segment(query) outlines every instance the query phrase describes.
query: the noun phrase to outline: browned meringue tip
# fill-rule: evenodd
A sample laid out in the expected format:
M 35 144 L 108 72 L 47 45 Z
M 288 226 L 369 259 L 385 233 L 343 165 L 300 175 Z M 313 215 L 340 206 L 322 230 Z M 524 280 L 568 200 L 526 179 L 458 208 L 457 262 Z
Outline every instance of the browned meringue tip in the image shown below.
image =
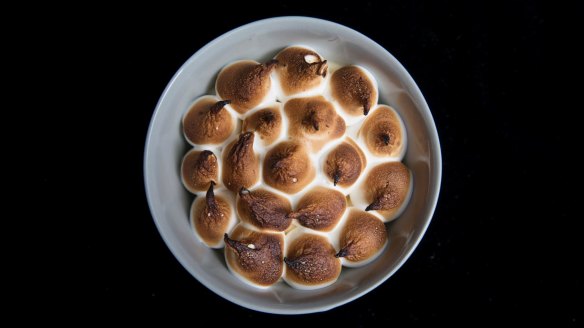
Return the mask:
M 274 231 L 286 231 L 289 227 L 292 220 L 289 216 L 291 209 L 290 203 L 286 198 L 271 192 L 264 189 L 258 189 L 251 191 L 242 187 L 239 192 L 237 199 L 237 208 L 240 219 L 258 228 Z
M 401 126 L 400 120 L 396 113 L 388 106 L 382 105 L 377 107 L 375 111 L 366 119 L 360 129 L 360 134 L 368 150 L 375 156 L 399 156 L 403 149 L 404 145 L 404 132 Z
M 375 103 L 378 96 L 378 92 L 374 81 L 367 75 L 363 69 L 357 66 L 344 66 L 333 73 L 331 77 L 330 85 L 333 98 L 336 99 L 341 108 L 348 114 L 355 116 L 363 115 L 367 115 Z
M 192 105 L 184 116 L 182 121 L 183 125 L 183 133 L 188 142 L 194 145 L 213 144 L 220 144 L 229 138 L 235 129 L 235 121 L 229 112 L 223 109 L 230 101 L 218 101 L 213 97 L 207 96 L 199 99 Z
M 340 250 L 335 256 L 344 258 L 352 262 L 358 262 L 367 260 L 378 253 L 385 245 L 387 241 L 387 234 L 385 225 L 380 219 L 368 213 L 356 209 L 352 209 L 349 214 L 341 231 L 340 236 Z
M 366 179 L 367 191 L 367 198 L 370 202 L 365 211 L 388 211 L 393 212 L 398 210 L 404 202 L 407 197 L 410 187 L 410 171 L 402 162 L 392 162 L 381 164 L 371 169 Z
M 191 209 L 191 218 L 193 226 L 199 236 L 205 244 L 213 247 L 219 245 L 222 239 L 223 234 L 231 227 L 232 221 L 232 210 L 229 204 L 230 200 L 214 194 L 213 189 L 214 182 L 211 182 L 205 198 L 196 198 Z
M 336 226 L 345 211 L 347 204 L 345 195 L 336 190 L 323 187 L 315 187 L 304 195 L 299 201 L 296 210 L 290 213 L 289 217 L 297 220 L 302 226 L 319 231 L 330 231 Z
M 181 167 L 182 180 L 186 189 L 194 193 L 197 192 L 204 191 L 211 181 L 218 181 L 218 176 L 219 164 L 217 158 L 214 153 L 208 150 L 198 151 L 192 150 L 187 153 L 183 159 Z
M 270 72 L 277 66 L 278 60 L 271 60 L 263 64 L 249 60 L 235 62 L 223 68 L 219 74 L 216 81 L 216 93 L 223 99 L 231 99 L 231 107 L 239 113 L 243 114 L 261 104 L 265 97 L 270 93 L 271 85 Z
M 283 234 L 273 234 L 254 231 L 247 229 L 240 225 L 238 225 L 231 234 L 231 238 L 228 234 L 224 234 L 226 261 L 232 271 L 253 285 L 265 287 L 275 284 L 280 278 L 283 272 L 283 245 L 284 243 Z
M 299 191 L 309 184 L 315 176 L 315 170 L 311 163 L 312 162 L 304 145 L 296 141 L 285 141 L 276 145 L 266 154 L 263 169 L 263 177 L 265 182 L 270 186 L 286 193 L 293 194 Z
M 241 187 L 251 188 L 259 179 L 259 158 L 255 153 L 253 148 L 254 136 L 254 132 L 246 132 L 241 134 L 238 139 L 234 141 L 224 150 L 223 159 L 223 164 L 222 179 L 225 186 L 231 191 L 238 192 Z
M 285 96 L 290 96 L 311 90 L 318 87 L 323 83 L 328 71 L 328 63 L 317 53 L 313 50 L 299 46 L 293 46 L 285 49 L 278 53 L 275 58 L 280 64 L 276 71 L 279 77 L 282 90 Z
M 361 149 L 352 140 L 348 139 L 348 140 L 336 146 L 327 156 L 324 163 L 324 172 L 334 186 L 349 187 L 355 183 L 367 165 L 365 156 Z
M 282 116 L 277 106 L 273 106 L 261 109 L 244 119 L 242 126 L 242 131 L 255 131 L 266 146 L 272 144 L 280 136 L 282 129 Z
M 307 141 L 310 145 L 313 151 L 318 151 L 327 143 L 344 135 L 346 130 L 346 126 L 344 121 L 337 113 L 332 103 L 328 102 L 323 96 L 315 96 L 313 97 L 295 98 L 288 101 L 284 106 L 284 110 L 289 120 L 289 127 L 288 132 L 291 137 Z
M 284 261 L 287 267 L 286 282 L 307 286 L 320 285 L 336 281 L 341 272 L 341 264 L 338 258 L 335 257 L 335 250 L 326 237 L 313 234 L 307 233 L 290 242 Z

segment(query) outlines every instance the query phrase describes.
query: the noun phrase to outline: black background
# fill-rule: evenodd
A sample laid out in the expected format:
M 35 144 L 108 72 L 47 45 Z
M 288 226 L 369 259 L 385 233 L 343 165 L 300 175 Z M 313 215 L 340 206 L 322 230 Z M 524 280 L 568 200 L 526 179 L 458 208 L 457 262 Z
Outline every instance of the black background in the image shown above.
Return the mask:
M 147 128 L 158 98 L 175 71 L 199 48 L 224 33 L 243 24 L 273 16 L 302 15 L 332 20 L 361 32 L 385 47 L 405 66 L 420 87 L 432 111 L 441 141 L 443 160 L 442 190 L 434 218 L 422 242 L 407 263 L 384 284 L 357 300 L 326 313 L 284 318 L 290 323 L 340 319 L 352 326 L 371 326 L 375 323 L 442 322 L 494 322 L 553 320 L 570 324 L 582 319 L 582 308 L 575 300 L 582 293 L 581 273 L 573 263 L 556 258 L 549 248 L 551 234 L 566 235 L 562 247 L 569 250 L 575 242 L 567 224 L 571 219 L 560 200 L 562 183 L 552 157 L 563 149 L 563 134 L 549 132 L 554 117 L 544 110 L 542 99 L 546 86 L 541 82 L 544 63 L 544 5 L 538 1 L 507 2 L 502 6 L 486 1 L 455 2 L 445 1 L 391 1 L 385 5 L 364 0 L 352 5 L 287 1 L 276 3 L 227 5 L 217 2 L 212 9 L 195 11 L 183 6 L 146 6 L 130 9 L 94 6 L 46 23 L 47 29 L 39 28 L 37 38 L 43 41 L 42 50 L 52 55 L 48 74 L 66 80 L 46 100 L 63 108 L 52 112 L 41 111 L 36 117 L 46 145 L 38 150 L 49 160 L 40 183 L 42 193 L 51 197 L 55 189 L 66 189 L 67 200 L 45 197 L 44 207 L 72 218 L 64 231 L 75 247 L 67 247 L 64 270 L 52 269 L 61 279 L 53 287 L 54 294 L 100 318 L 111 318 L 137 305 L 141 317 L 195 318 L 221 309 L 223 321 L 283 319 L 279 316 L 254 312 L 226 301 L 205 288 L 176 261 L 160 237 L 150 215 L 143 188 L 143 152 Z M 83 136 L 82 148 L 77 146 L 72 158 L 66 145 L 78 135 Z M 46 127 L 45 120 L 70 122 L 72 116 L 77 124 L 63 124 L 64 128 Z M 547 273 L 550 265 L 562 273 L 559 281 Z M 44 76 L 41 84 L 50 88 L 51 79 Z M 550 220 L 563 223 L 549 227 Z

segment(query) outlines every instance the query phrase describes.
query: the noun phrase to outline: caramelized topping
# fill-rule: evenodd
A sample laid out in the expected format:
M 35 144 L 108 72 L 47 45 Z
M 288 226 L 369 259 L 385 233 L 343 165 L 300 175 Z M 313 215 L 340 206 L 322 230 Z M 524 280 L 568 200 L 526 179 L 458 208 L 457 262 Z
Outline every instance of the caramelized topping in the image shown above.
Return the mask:
M 388 106 L 380 105 L 371 116 L 366 119 L 361 128 L 360 134 L 363 134 L 364 140 L 367 147 L 375 156 L 397 156 L 403 148 L 403 132 L 399 123 L 399 119 L 393 110 Z
M 238 209 L 241 219 L 250 223 L 259 228 L 280 231 L 285 231 L 290 225 L 292 219 L 287 216 L 291 210 L 291 206 L 287 199 L 265 190 L 256 190 L 252 191 L 242 188 L 239 193 L 239 199 L 237 203 Z
M 312 181 L 315 175 L 315 171 L 311 164 L 311 160 L 308 155 L 304 146 L 298 142 L 292 141 L 287 141 L 278 144 L 266 154 L 264 163 L 263 176 L 266 183 L 275 188 L 288 193 L 295 193 L 299 191 Z
M 326 76 L 328 67 L 327 61 L 321 59 L 320 55 L 310 49 L 299 47 L 290 47 L 285 49 L 275 57 L 280 63 L 277 70 L 283 92 L 287 96 L 307 91 L 320 85 Z
M 341 193 L 335 190 L 322 187 L 317 187 L 306 193 L 299 201 L 297 210 L 289 214 L 289 218 L 297 219 L 302 226 L 316 230 L 325 231 L 329 231 L 333 229 L 339 221 L 345 210 L 347 205 L 345 196 Z
M 410 180 L 410 176 L 408 168 L 400 162 L 393 162 L 375 166 L 369 174 L 366 181 L 367 191 L 367 198 L 372 202 L 366 207 L 365 211 L 378 210 L 395 210 L 403 203 L 409 190 Z
M 226 246 L 226 258 L 232 269 L 236 271 L 246 279 L 256 284 L 263 286 L 268 286 L 277 282 L 281 276 L 283 271 L 283 263 L 282 259 L 283 247 L 283 239 L 281 235 L 276 235 L 250 231 L 239 226 L 233 231 L 231 239 L 226 233 L 224 236 Z
M 357 145 L 351 141 L 349 142 L 344 142 L 333 149 L 328 155 L 325 161 L 324 167 L 324 171 L 331 181 L 333 181 L 334 186 L 339 185 L 343 187 L 351 186 L 356 181 L 366 165 L 366 160 L 364 155 Z
M 183 181 L 187 189 L 192 192 L 203 191 L 208 186 L 210 182 L 217 181 L 218 177 L 218 161 L 215 155 L 211 151 L 206 150 L 202 151 L 192 151 L 187 154 L 183 160 L 181 169 Z
M 214 182 L 211 182 L 205 198 L 196 200 L 192 210 L 192 218 L 194 227 L 201 238 L 207 245 L 214 246 L 218 245 L 222 240 L 223 235 L 228 228 L 231 215 L 231 208 L 227 200 L 221 197 L 215 197 L 213 189 Z
M 313 150 L 319 150 L 322 145 L 329 141 L 339 138 L 344 135 L 346 127 L 344 121 L 336 112 L 332 104 L 324 99 L 321 95 L 316 97 L 296 98 L 288 101 L 285 105 L 284 110 L 290 121 L 289 134 L 290 136 L 308 140 L 312 143 Z
M 187 112 L 183 119 L 183 131 L 186 138 L 193 144 L 217 144 L 223 142 L 231 135 L 235 127 L 235 124 L 230 114 L 225 110 L 221 110 L 231 101 L 227 100 L 218 102 L 211 97 L 204 97 L 196 102 Z
M 345 257 L 348 261 L 357 262 L 365 260 L 374 255 L 383 248 L 387 241 L 387 235 L 385 226 L 381 220 L 370 214 L 357 210 L 351 210 L 345 225 L 341 231 L 340 240 L 341 250 L 334 256 L 339 257 Z
M 280 112 L 274 107 L 262 109 L 247 117 L 243 122 L 242 131 L 255 131 L 263 141 L 265 145 L 269 145 L 275 141 L 280 134 L 282 127 L 282 118 Z
M 305 285 L 317 285 L 337 280 L 341 270 L 341 265 L 339 260 L 335 256 L 335 250 L 325 237 L 311 234 L 305 234 L 292 242 L 284 259 L 288 269 L 287 278 L 295 282 Z
M 377 91 L 374 84 L 361 68 L 354 66 L 345 66 L 334 72 L 331 78 L 332 95 L 339 103 L 343 109 L 347 113 L 355 116 L 360 115 L 367 115 L 370 109 L 374 104 L 377 95 Z
M 232 64 L 224 68 L 219 74 L 216 83 L 216 90 L 218 95 L 222 98 L 232 100 L 231 106 L 238 112 L 242 114 L 259 105 L 269 92 L 271 86 L 270 73 L 278 63 L 275 59 L 262 64 L 252 61 L 240 61 Z
M 254 134 L 251 132 L 247 132 L 241 134 L 238 140 L 229 145 L 226 149 L 224 155 L 223 181 L 226 187 L 232 191 L 237 192 L 243 187 L 248 188 L 255 184 L 259 178 L 259 159 L 254 152 L 253 148 Z

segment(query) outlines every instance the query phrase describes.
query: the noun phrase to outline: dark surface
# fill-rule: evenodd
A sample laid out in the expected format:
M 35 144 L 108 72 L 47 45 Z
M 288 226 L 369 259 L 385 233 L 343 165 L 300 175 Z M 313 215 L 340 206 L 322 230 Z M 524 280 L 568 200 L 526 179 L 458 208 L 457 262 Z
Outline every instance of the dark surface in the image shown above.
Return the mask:
M 467 3 L 402 1 L 381 5 L 363 1 L 356 6 L 277 4 L 257 6 L 251 12 L 247 6 L 207 13 L 193 12 L 183 8 L 144 8 L 151 13 L 97 8 L 100 18 L 90 18 L 82 14 L 68 19 L 64 27 L 46 35 L 64 35 L 69 51 L 52 67 L 73 66 L 69 84 L 79 99 L 77 113 L 84 124 L 74 130 L 87 136 L 87 147 L 76 160 L 43 175 L 42 192 L 49 194 L 54 186 L 71 186 L 73 203 L 90 201 L 94 208 L 78 223 L 74 269 L 66 272 L 64 286 L 72 292 L 71 303 L 99 302 L 94 313 L 105 319 L 131 304 L 147 310 L 140 315 L 176 318 L 203 316 L 218 308 L 225 314 L 221 320 L 267 319 L 280 317 L 247 310 L 220 298 L 200 284 L 175 259 L 159 236 L 149 212 L 143 189 L 143 149 L 149 120 L 164 88 L 177 69 L 202 46 L 231 29 L 262 18 L 286 15 L 306 15 L 332 20 L 362 32 L 390 51 L 409 71 L 426 97 L 437 125 L 443 152 L 443 180 L 439 203 L 432 223 L 415 253 L 397 273 L 378 288 L 353 302 L 323 314 L 287 317 L 288 322 L 341 319 L 352 326 L 371 326 L 378 320 L 385 323 L 429 322 L 519 322 L 549 319 L 569 324 L 582 319 L 582 308 L 574 298 L 582 293 L 581 271 L 555 258 L 545 246 L 551 231 L 544 227 L 550 218 L 564 222 L 569 220 L 567 209 L 560 204 L 560 183 L 549 184 L 550 180 L 559 180 L 551 161 L 555 152 L 562 150 L 562 136 L 541 128 L 551 124 L 550 117 L 538 113 L 544 88 L 539 80 L 544 60 L 544 6 L 537 1 L 513 2 L 502 8 L 482 0 Z M 558 265 L 563 278 L 558 282 L 545 272 L 548 264 Z M 72 27 L 82 29 L 83 39 L 69 35 Z M 61 177 L 73 171 L 79 179 L 63 182 Z M 53 131 L 56 143 L 67 137 L 63 131 Z M 202 14 L 214 16 L 214 24 L 197 19 Z M 88 163 L 90 168 L 79 168 L 79 163 Z M 573 246 L 568 237 L 564 248 Z M 553 229 L 570 230 L 567 226 Z

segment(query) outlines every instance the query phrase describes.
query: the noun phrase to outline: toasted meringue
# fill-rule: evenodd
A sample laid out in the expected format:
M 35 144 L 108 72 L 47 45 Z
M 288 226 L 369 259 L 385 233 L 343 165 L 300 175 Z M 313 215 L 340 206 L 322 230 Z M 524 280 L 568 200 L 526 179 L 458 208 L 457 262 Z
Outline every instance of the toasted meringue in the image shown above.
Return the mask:
M 339 116 L 331 103 L 321 96 L 315 96 L 304 98 L 295 98 L 288 101 L 284 106 L 284 110 L 289 120 L 289 136 L 309 142 L 313 151 L 318 151 L 327 143 L 344 135 L 346 128 L 344 120 Z
M 341 271 L 341 260 L 335 256 L 335 250 L 329 239 L 323 235 L 310 232 L 309 229 L 298 228 L 290 232 L 286 237 L 286 248 L 284 261 L 286 265 L 284 280 L 293 287 L 299 289 L 309 290 L 321 288 L 331 285 L 338 279 Z
M 254 133 L 250 132 L 245 132 L 240 135 L 238 139 L 232 142 L 223 152 L 223 162 L 222 179 L 225 187 L 232 191 L 237 192 L 243 187 L 250 188 L 256 184 L 259 180 L 259 158 L 254 151 L 253 147 L 254 141 Z
M 210 182 L 208 190 L 205 197 L 197 197 L 193 203 L 191 209 L 190 220 L 196 234 L 203 243 L 212 248 L 220 248 L 224 246 L 224 234 L 230 231 L 235 225 L 237 221 L 233 204 L 234 201 L 232 196 L 224 192 L 214 193 L 214 182 Z
M 385 105 L 378 105 L 372 112 L 363 123 L 359 132 L 359 139 L 363 141 L 368 151 L 374 156 L 385 158 L 389 158 L 400 161 L 404 155 L 407 143 L 406 132 L 402 120 L 393 108 Z
M 227 108 L 231 100 L 220 100 L 213 96 L 203 96 L 195 101 L 182 118 L 183 133 L 187 141 L 192 145 L 220 144 L 229 138 L 234 133 L 236 125 L 234 116 Z
M 244 282 L 252 286 L 260 288 L 266 288 L 276 283 L 281 277 L 283 273 L 284 233 L 268 233 L 251 230 L 240 223 L 234 229 L 230 235 L 224 234 L 225 246 L 225 257 L 228 268 L 234 275 Z
M 351 194 L 351 199 L 355 207 L 369 211 L 383 218 L 384 222 L 388 222 L 396 218 L 403 212 L 410 198 L 412 186 L 412 178 L 410 170 L 400 162 L 391 162 L 380 164 L 372 168 L 360 184 Z
M 266 154 L 263 169 L 263 180 L 270 186 L 286 193 L 293 194 L 297 193 L 309 184 L 315 176 L 315 170 L 305 146 L 301 143 L 294 141 L 285 141 L 276 145 Z
M 361 119 L 377 104 L 378 98 L 377 82 L 371 73 L 364 68 L 360 66 L 351 65 L 342 67 L 337 70 L 332 74 L 330 82 L 330 88 L 331 96 L 342 110 L 343 116 L 347 121 L 350 126 Z
M 281 137 L 284 129 L 282 115 L 280 109 L 282 104 L 278 103 L 275 103 L 265 108 L 263 108 L 246 117 L 242 125 L 242 131 L 253 131 L 258 135 L 264 147 L 265 146 L 269 146 Z
M 362 266 L 371 262 L 377 258 L 382 253 L 388 242 L 388 238 L 385 225 L 379 218 L 368 213 L 354 208 L 352 208 L 340 229 L 339 240 L 340 250 L 335 256 L 343 259 L 343 265 L 350 267 L 355 267 Z
M 323 231 L 330 231 L 335 228 L 345 211 L 347 204 L 345 195 L 340 192 L 333 189 L 317 186 L 306 193 L 299 201 L 295 211 L 291 212 L 288 217 L 295 219 L 303 226 L 314 230 Z
M 263 230 L 278 231 L 286 231 L 289 227 L 292 220 L 288 215 L 291 211 L 291 207 L 290 203 L 286 198 L 264 189 L 256 189 L 252 191 L 242 188 L 238 194 L 237 201 L 237 209 L 239 218 L 243 221 Z
M 218 96 L 222 98 L 231 100 L 231 107 L 240 114 L 244 114 L 251 110 L 268 102 L 272 102 L 276 100 L 274 88 L 272 84 L 270 74 L 277 64 L 277 60 L 271 60 L 263 64 L 250 60 L 242 60 L 230 64 L 222 69 L 217 78 L 215 87 Z
M 320 56 L 317 52 L 310 48 L 302 46 L 292 46 L 286 48 L 276 55 L 275 59 L 279 62 L 276 71 L 276 75 L 279 83 L 283 98 L 294 96 L 306 96 L 321 93 L 325 85 L 325 80 L 328 70 L 328 66 L 327 61 Z
M 219 169 L 218 159 L 214 153 L 208 150 L 199 151 L 192 148 L 183 158 L 181 165 L 181 179 L 186 189 L 192 193 L 200 192 L 206 190 L 211 182 L 215 182 L 218 181 Z

